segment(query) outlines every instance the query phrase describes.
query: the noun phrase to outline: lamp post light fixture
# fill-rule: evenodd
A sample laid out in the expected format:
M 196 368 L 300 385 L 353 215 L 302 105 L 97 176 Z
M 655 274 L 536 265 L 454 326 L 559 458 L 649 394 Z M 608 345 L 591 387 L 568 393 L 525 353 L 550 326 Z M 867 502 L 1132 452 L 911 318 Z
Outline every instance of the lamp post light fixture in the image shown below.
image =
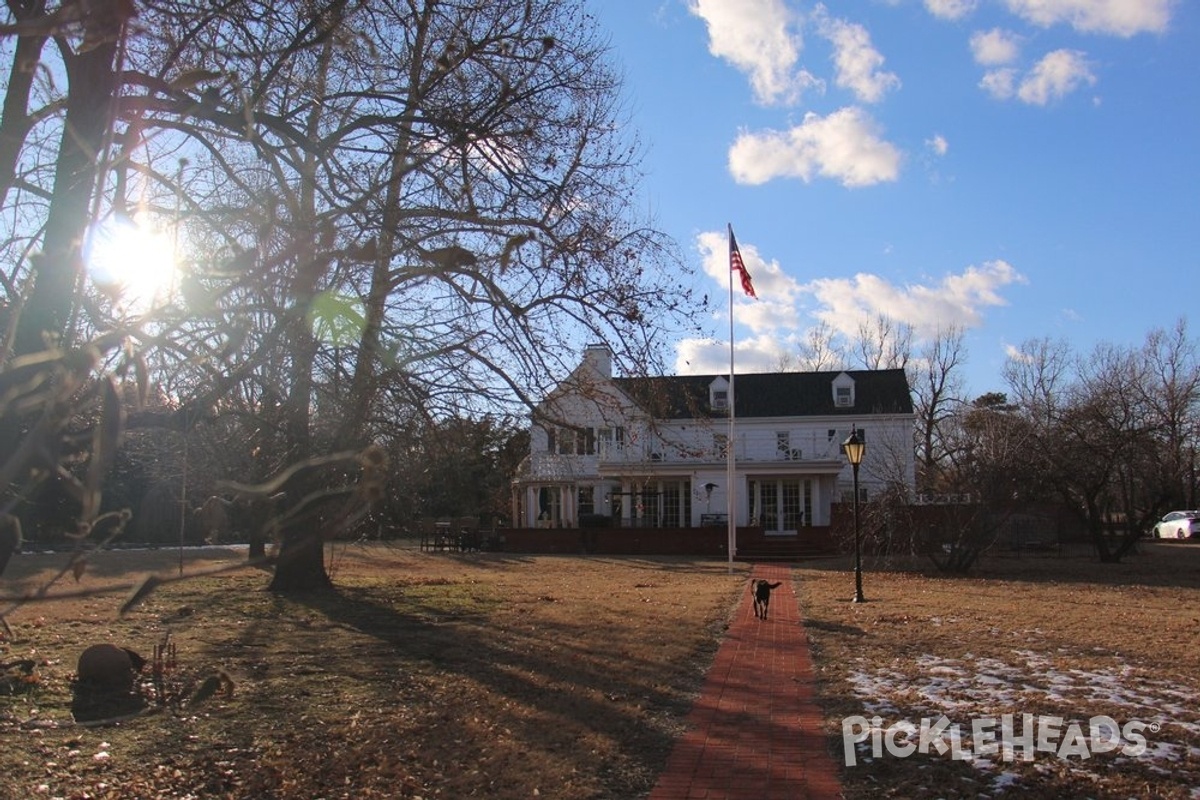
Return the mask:
M 866 443 L 859 437 L 856 426 L 853 426 L 850 436 L 843 442 L 842 448 L 852 468 L 853 478 L 854 549 L 855 594 L 852 602 L 859 603 L 865 602 L 862 585 L 861 550 L 860 541 L 861 537 L 859 507 L 859 469 L 866 451 Z

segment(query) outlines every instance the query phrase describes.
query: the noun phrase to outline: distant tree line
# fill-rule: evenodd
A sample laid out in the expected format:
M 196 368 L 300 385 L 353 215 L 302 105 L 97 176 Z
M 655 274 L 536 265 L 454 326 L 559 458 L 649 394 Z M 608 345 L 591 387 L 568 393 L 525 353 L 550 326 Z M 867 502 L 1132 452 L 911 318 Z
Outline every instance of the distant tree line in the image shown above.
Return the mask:
M 945 529 L 934 532 L 937 559 L 948 555 L 950 568 L 969 566 L 981 550 L 997 541 L 1012 521 L 1051 505 L 1066 511 L 1087 534 L 1101 561 L 1119 561 L 1166 511 L 1198 507 L 1197 446 L 1200 441 L 1200 345 L 1182 318 L 1171 327 L 1151 329 L 1141 344 L 1124 346 L 1103 342 L 1087 353 L 1076 352 L 1067 340 L 1032 339 L 1015 348 L 1002 370 L 1003 389 L 966 397 L 963 372 L 967 357 L 961 330 L 950 329 L 915 347 L 911 328 L 881 317 L 846 344 L 826 328 L 817 328 L 791 368 L 904 368 L 908 373 L 917 416 L 914 434 L 918 495 L 971 498 L 972 511 L 946 517 Z M 886 536 L 903 529 L 904 547 L 923 547 L 921 524 L 902 508 L 913 499 L 895 491 L 877 503 L 872 529 Z M 874 455 L 863 465 L 885 479 L 893 461 Z

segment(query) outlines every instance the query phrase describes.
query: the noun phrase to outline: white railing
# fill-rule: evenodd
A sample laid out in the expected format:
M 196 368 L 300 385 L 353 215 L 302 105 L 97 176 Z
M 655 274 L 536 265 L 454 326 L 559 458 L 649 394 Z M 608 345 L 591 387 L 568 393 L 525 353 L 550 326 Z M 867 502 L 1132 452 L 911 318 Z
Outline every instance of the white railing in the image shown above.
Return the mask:
M 648 442 L 602 443 L 597 454 L 600 464 L 668 463 L 695 463 L 723 461 L 728 457 L 724 448 L 715 447 L 711 441 L 705 443 L 674 441 L 663 438 L 656 438 Z M 815 434 L 801 439 L 795 436 L 790 439 L 786 448 L 780 448 L 773 432 L 746 432 L 735 435 L 735 457 L 739 461 L 778 462 L 841 459 L 841 439 L 830 440 L 824 435 Z

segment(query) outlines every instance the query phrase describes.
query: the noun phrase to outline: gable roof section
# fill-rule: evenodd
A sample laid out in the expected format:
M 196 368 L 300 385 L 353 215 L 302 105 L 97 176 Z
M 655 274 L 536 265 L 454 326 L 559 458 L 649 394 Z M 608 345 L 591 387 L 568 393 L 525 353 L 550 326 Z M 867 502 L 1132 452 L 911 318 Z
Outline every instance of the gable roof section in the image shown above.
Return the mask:
M 865 414 L 913 414 L 913 406 L 907 378 L 903 369 L 885 370 L 850 370 L 737 374 L 733 388 L 736 418 L 816 416 L 855 416 Z M 642 378 L 615 378 L 613 383 L 656 419 L 682 419 L 714 416 L 709 404 L 709 386 L 718 374 Z M 834 379 L 844 372 L 855 380 L 855 403 L 851 406 L 836 406 L 832 388 Z

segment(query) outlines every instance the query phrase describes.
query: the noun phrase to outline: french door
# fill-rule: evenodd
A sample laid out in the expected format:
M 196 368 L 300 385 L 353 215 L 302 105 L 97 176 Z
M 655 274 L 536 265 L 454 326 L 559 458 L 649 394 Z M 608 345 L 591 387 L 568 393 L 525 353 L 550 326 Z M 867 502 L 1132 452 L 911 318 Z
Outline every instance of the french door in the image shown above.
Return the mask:
M 756 520 L 766 532 L 796 532 L 811 518 L 811 481 L 804 479 L 751 479 L 749 483 L 749 493 L 751 518 Z

